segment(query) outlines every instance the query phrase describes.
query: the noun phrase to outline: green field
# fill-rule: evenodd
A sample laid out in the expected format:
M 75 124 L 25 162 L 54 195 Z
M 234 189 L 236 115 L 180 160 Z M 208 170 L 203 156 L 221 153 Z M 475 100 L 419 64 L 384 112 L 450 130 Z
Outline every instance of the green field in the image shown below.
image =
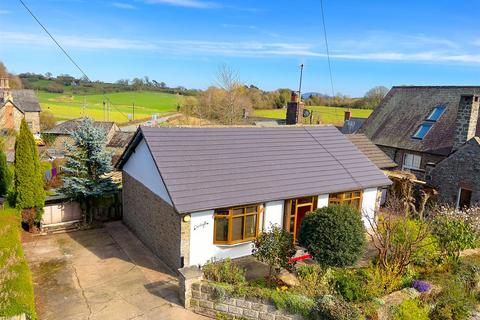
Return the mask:
M 135 119 L 143 119 L 150 118 L 153 113 L 160 115 L 176 111 L 178 100 L 178 96 L 171 94 L 158 92 L 144 91 L 136 91 L 134 92 L 127 92 L 109 93 L 105 95 L 98 94 L 92 95 L 83 95 L 61 94 L 42 92 L 38 92 L 38 95 L 42 110 L 50 110 L 58 120 L 64 120 L 87 116 L 97 120 L 104 120 L 103 101 L 109 98 L 111 103 L 110 116 L 110 121 L 121 122 L 128 122 L 128 114 L 133 114 L 133 110 L 132 106 L 135 102 Z M 86 108 L 83 110 L 84 98 L 86 102 Z
M 305 108 L 313 111 L 313 116 L 315 120 L 320 119 L 321 123 L 326 124 L 332 124 L 339 125 L 343 124 L 344 118 L 344 113 L 347 108 L 339 108 L 324 106 L 306 106 Z M 270 118 L 281 119 L 285 119 L 286 113 L 286 109 L 266 109 L 264 110 L 255 110 L 254 115 L 256 116 Z M 368 118 L 373 110 L 367 109 L 351 109 L 352 113 L 352 117 L 364 118 Z

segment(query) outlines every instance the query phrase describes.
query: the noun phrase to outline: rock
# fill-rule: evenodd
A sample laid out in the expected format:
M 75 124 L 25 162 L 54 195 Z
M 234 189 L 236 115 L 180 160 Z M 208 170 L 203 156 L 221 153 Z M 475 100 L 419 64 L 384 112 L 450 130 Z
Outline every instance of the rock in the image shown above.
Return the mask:
M 278 279 L 285 283 L 287 286 L 291 287 L 299 285 L 299 281 L 294 274 L 293 274 L 286 270 L 282 270 L 278 276 Z
M 389 295 L 385 296 L 381 299 L 385 303 L 377 310 L 378 318 L 380 320 L 384 320 L 389 319 L 389 311 L 391 307 L 400 305 L 403 301 L 417 298 L 420 294 L 418 291 L 412 288 L 404 288 L 404 289 L 390 293 Z

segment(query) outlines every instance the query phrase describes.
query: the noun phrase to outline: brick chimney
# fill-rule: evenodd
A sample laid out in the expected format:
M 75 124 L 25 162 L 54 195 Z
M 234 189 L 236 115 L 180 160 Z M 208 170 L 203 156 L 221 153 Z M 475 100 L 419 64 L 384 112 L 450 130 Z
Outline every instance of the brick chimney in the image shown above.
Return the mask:
M 456 118 L 454 136 L 453 146 L 453 150 L 456 150 L 464 144 L 469 140 L 475 136 L 479 114 L 479 108 L 480 104 L 478 95 L 461 95 L 458 109 Z
M 344 112 L 344 121 L 351 120 L 351 118 L 352 114 L 350 110 L 348 110 Z
M 287 103 L 287 107 L 286 122 L 287 125 L 294 125 L 302 122 L 301 120 L 303 116 L 304 103 L 303 105 L 303 103 L 299 101 L 299 98 L 296 92 L 292 91 L 291 96 L 291 101 Z

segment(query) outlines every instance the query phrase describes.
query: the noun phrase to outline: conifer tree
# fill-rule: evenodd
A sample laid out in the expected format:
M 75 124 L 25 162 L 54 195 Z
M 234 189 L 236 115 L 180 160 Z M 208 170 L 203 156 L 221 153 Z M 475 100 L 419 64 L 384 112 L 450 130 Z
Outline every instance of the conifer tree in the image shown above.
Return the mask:
M 32 228 L 34 220 L 40 220 L 46 196 L 43 184 L 43 173 L 41 169 L 37 147 L 32 134 L 24 118 L 21 123 L 20 130 L 15 143 L 15 166 L 14 175 L 15 201 L 16 207 L 22 210 L 24 219 Z
M 66 152 L 66 160 L 65 165 L 61 168 L 64 174 L 62 192 L 70 198 L 79 201 L 88 207 L 92 200 L 98 197 L 115 192 L 117 189 L 111 178 L 105 175 L 112 171 L 111 160 L 111 154 L 106 151 L 106 134 L 104 130 L 95 126 L 92 120 L 88 118 L 84 118 L 79 128 L 70 134 L 74 141 L 73 145 L 65 144 Z M 84 207 L 84 222 L 91 222 L 92 217 L 87 217 L 88 209 Z
M 0 139 L 0 197 L 6 195 L 9 190 L 11 186 L 12 178 L 11 173 L 9 168 L 8 168 L 6 155 L 4 151 L 4 146 L 2 141 Z

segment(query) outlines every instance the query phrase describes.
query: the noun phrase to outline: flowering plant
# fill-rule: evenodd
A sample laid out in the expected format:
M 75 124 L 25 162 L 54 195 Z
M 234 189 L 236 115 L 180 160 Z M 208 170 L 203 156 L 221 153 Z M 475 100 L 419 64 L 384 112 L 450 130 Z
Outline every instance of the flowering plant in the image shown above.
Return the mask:
M 418 291 L 422 293 L 428 291 L 431 287 L 431 286 L 428 282 L 420 280 L 414 280 L 412 284 L 412 287 Z

